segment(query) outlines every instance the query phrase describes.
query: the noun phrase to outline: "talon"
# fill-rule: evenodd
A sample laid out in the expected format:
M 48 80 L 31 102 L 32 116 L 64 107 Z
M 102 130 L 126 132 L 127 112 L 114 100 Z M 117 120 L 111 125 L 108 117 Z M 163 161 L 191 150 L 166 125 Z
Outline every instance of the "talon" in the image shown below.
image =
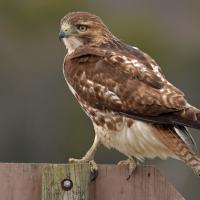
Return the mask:
M 90 160 L 92 161 L 89 161 L 91 173 L 91 181 L 93 181 L 97 178 L 98 174 L 98 167 L 96 163 L 95 164 L 94 160 Z
M 85 159 L 81 158 L 83 159 L 77 159 L 71 158 L 67 161 L 70 163 L 80 163 L 78 164 L 83 163 L 89 163 L 90 167 L 91 177 L 91 181 L 93 181 L 97 178 L 98 174 L 98 166 L 95 162 L 94 160 L 89 161 Z
M 94 160 L 93 160 L 89 161 L 89 163 L 91 168 L 91 172 L 93 172 L 98 171 L 98 167 L 96 163 L 95 164 Z
M 128 165 L 128 177 L 125 179 L 129 180 L 131 177 L 137 166 L 137 161 L 135 159 L 131 158 L 129 158 L 129 159 L 118 162 L 117 166 L 118 164 L 119 166 L 122 165 Z

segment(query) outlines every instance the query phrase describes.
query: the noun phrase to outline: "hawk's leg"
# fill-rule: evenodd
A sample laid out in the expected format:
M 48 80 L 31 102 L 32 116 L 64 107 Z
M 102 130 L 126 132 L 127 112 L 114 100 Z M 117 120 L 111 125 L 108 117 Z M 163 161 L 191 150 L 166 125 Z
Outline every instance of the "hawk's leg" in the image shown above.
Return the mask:
M 69 163 L 89 163 L 90 165 L 91 170 L 92 174 L 96 177 L 98 172 L 98 167 L 94 160 L 94 157 L 98 147 L 100 145 L 100 141 L 98 137 L 96 136 L 98 135 L 96 135 L 93 143 L 91 147 L 85 155 L 85 156 L 80 159 L 76 159 L 72 158 L 69 159 Z
M 128 165 L 128 175 L 127 180 L 131 179 L 130 178 L 137 166 L 137 162 L 136 158 L 130 157 L 126 160 L 123 160 L 117 163 L 119 164 L 116 165 Z

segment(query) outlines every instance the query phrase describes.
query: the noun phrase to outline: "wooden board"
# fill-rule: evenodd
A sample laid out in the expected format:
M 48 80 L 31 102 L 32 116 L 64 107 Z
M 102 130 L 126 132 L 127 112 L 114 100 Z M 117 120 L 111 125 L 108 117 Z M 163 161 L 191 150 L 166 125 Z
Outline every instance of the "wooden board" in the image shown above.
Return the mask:
M 128 181 L 126 180 L 127 174 L 127 166 L 103 165 L 99 165 L 99 174 L 96 180 L 91 182 L 90 178 L 89 167 L 87 164 L 78 165 L 70 164 L 24 164 L 0 163 L 0 199 L 5 200 L 133 200 L 185 200 L 168 181 L 152 166 L 141 166 L 136 169 L 135 173 Z M 61 186 L 61 181 L 67 178 L 73 182 L 73 187 L 68 191 L 64 191 Z
M 160 174 L 158 170 L 151 166 L 145 166 L 141 167 L 141 166 L 137 168 L 134 175 L 127 181 L 126 179 L 128 172 L 126 167 L 122 167 L 106 165 L 101 165 L 99 172 L 99 176 L 92 187 L 91 194 L 91 199 L 100 200 L 185 200 L 176 190 L 166 179 L 165 177 Z
M 0 199 L 5 200 L 41 200 L 42 186 L 41 165 L 35 164 L 6 164 L 8 163 L 2 164 L 1 162 L 0 167 Z

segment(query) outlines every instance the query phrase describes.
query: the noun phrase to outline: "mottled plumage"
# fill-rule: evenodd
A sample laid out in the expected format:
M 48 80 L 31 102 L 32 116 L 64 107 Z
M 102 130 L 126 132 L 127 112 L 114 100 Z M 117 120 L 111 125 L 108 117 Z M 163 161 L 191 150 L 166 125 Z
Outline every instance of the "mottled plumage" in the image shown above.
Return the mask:
M 64 75 L 70 89 L 84 110 L 93 122 L 96 135 L 95 140 L 95 144 L 101 143 L 108 147 L 116 149 L 130 158 L 134 157 L 140 160 L 147 158 L 153 158 L 157 156 L 163 159 L 170 157 L 184 161 L 189 166 L 198 174 L 200 173 L 200 160 L 195 154 L 193 149 L 194 143 L 192 138 L 185 127 L 200 128 L 200 111 L 187 103 L 183 93 L 178 89 L 166 80 L 159 66 L 151 57 L 144 53 L 136 47 L 132 47 L 122 42 L 114 36 L 103 23 L 99 17 L 85 12 L 75 12 L 67 15 L 61 20 L 61 30 L 60 37 L 64 42 L 68 52 L 64 60 Z M 97 146 L 93 144 L 95 148 L 91 148 L 82 160 L 87 161 L 92 160 Z

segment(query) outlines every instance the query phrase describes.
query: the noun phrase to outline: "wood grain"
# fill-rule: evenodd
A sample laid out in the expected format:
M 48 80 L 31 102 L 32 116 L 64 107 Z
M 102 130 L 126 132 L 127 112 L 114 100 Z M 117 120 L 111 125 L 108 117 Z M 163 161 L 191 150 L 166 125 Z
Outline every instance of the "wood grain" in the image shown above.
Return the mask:
M 35 164 L 22 164 L 6 163 L 2 164 L 1 162 L 0 167 L 0 199 L 3 200 L 40 200 L 41 198 L 42 186 L 41 165 Z
M 99 176 L 92 187 L 90 194 L 91 194 L 90 199 L 101 200 L 133 200 L 131 199 L 138 200 L 185 200 L 176 190 L 166 179 L 166 178 L 161 175 L 158 170 L 151 166 L 138 167 L 133 175 L 127 182 L 126 178 L 128 173 L 126 167 L 113 166 L 109 165 L 100 165 Z
M 0 163 L 0 200 L 76 200 L 153 200 L 185 200 L 168 181 L 152 166 L 141 166 L 137 168 L 133 176 L 128 181 L 126 180 L 127 174 L 127 166 L 103 165 L 99 165 L 99 175 L 95 181 L 91 182 L 90 179 L 89 166 L 86 164 L 79 165 L 69 164 L 28 164 Z M 73 183 L 73 187 L 71 190 L 67 191 L 62 190 L 61 185 L 61 181 L 66 178 L 71 180 Z
M 67 165 L 58 165 L 52 164 L 43 168 L 43 174 L 42 179 L 43 183 L 42 192 L 42 200 L 73 200 L 88 200 L 89 198 L 89 193 L 90 173 L 90 169 L 88 165 L 82 164 L 77 165 L 73 164 Z M 72 181 L 73 185 L 73 187 L 68 191 L 64 191 L 61 186 L 61 183 L 63 179 L 68 179 Z

